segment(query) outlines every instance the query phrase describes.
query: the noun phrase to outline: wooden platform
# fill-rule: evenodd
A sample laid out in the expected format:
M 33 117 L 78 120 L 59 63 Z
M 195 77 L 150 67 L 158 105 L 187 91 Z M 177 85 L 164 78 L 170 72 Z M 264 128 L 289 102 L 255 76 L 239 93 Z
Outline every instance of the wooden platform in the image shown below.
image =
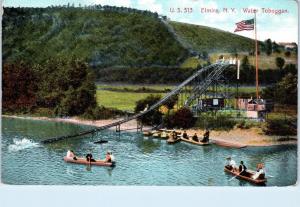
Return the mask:
M 232 148 L 242 148 L 247 147 L 247 145 L 238 143 L 236 142 L 230 142 L 222 140 L 213 140 L 212 143 L 213 143 L 220 146 Z

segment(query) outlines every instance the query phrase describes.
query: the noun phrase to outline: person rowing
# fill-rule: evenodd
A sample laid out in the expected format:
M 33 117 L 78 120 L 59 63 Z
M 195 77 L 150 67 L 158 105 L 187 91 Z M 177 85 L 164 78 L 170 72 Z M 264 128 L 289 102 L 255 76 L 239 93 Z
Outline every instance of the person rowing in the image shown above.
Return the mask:
M 111 153 L 109 152 L 106 153 L 105 162 L 112 162 L 112 160 Z
M 205 134 L 204 132 L 203 139 L 202 138 L 201 142 L 205 143 L 209 142 L 209 133 L 210 133 L 208 129 L 206 129 Z
M 93 159 L 93 155 L 90 153 L 89 152 L 86 156 L 86 160 L 89 162 L 97 162 L 95 161 L 97 160 Z
M 247 167 L 245 166 L 243 161 L 240 162 L 239 171 L 239 175 L 246 176 L 248 175 L 247 171 Z

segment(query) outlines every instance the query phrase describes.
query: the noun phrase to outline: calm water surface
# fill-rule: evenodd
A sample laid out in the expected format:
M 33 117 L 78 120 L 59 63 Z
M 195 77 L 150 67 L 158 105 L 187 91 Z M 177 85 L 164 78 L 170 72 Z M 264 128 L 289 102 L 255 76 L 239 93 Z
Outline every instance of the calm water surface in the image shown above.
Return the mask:
M 148 138 L 144 138 L 142 134 L 123 132 L 119 135 L 112 130 L 103 131 L 95 135 L 82 137 L 46 145 L 40 144 L 39 141 L 46 138 L 59 135 L 72 134 L 91 127 L 79 125 L 42 121 L 2 118 L 2 182 L 8 184 L 27 184 L 34 185 L 38 184 L 53 185 L 146 185 L 171 186 L 175 185 L 188 186 L 254 186 L 247 182 L 234 179 L 223 171 L 225 161 L 224 157 L 233 156 L 238 163 L 242 159 L 250 169 L 255 169 L 256 164 L 260 162 L 265 163 L 267 173 L 272 176 L 268 178 L 267 186 L 285 186 L 295 184 L 297 177 L 297 146 L 268 147 L 237 149 L 224 148 L 213 145 L 204 147 L 196 146 L 186 143 L 178 143 L 174 145 L 169 145 L 163 140 Z M 113 151 L 117 161 L 116 167 L 112 168 L 108 167 L 86 166 L 66 163 L 62 160 L 68 149 L 73 149 L 77 155 L 84 155 L 90 151 L 95 157 L 103 159 L 107 150 Z M 102 138 L 110 142 L 101 145 L 92 143 Z

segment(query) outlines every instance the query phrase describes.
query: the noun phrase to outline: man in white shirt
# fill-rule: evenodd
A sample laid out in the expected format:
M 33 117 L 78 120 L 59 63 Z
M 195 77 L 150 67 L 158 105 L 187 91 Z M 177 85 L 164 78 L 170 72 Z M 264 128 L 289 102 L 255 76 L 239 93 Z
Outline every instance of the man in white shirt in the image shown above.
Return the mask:
M 237 169 L 237 167 L 236 163 L 231 157 L 227 157 L 227 164 L 226 165 L 228 169 L 233 170 Z

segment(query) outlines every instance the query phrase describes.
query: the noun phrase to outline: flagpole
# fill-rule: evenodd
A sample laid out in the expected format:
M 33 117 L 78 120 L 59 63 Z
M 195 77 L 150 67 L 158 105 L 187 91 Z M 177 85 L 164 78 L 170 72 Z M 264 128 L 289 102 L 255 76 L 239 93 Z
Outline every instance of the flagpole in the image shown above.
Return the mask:
M 254 19 L 255 23 L 255 49 L 256 59 L 255 57 L 256 63 L 256 97 L 258 100 L 259 96 L 259 90 L 258 75 L 258 48 L 257 35 L 257 31 L 256 16 L 256 11 L 255 13 L 255 21 Z

